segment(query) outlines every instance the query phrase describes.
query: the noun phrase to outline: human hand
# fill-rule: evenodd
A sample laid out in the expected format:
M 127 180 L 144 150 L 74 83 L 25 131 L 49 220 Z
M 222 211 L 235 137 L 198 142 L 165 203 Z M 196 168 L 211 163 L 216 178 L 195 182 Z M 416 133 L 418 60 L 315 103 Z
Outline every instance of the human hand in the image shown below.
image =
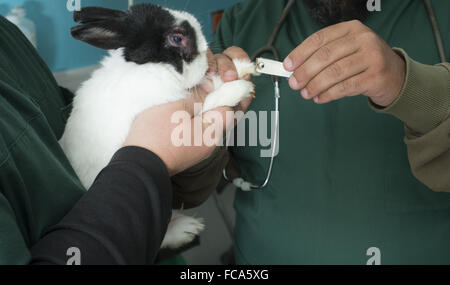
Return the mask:
M 194 105 L 207 91 L 200 87 L 197 90 L 198 97 L 194 97 L 149 108 L 137 116 L 132 125 L 124 146 L 135 146 L 144 148 L 150 150 L 163 160 L 171 177 L 199 163 L 210 156 L 215 149 L 217 144 L 222 141 L 224 132 L 234 126 L 234 116 L 227 116 L 228 108 L 218 108 L 202 114 L 194 114 L 195 110 Z M 187 139 L 188 143 L 179 145 L 178 130 L 183 130 L 183 135 L 190 136 Z M 206 124 L 204 118 L 213 118 L 213 120 L 207 120 L 212 123 Z M 177 118 L 183 118 L 183 120 L 173 120 L 175 114 Z M 204 136 L 208 131 L 209 137 Z
M 406 75 L 406 63 L 383 39 L 358 20 L 340 23 L 326 28 L 312 35 L 290 53 L 284 61 L 284 68 L 295 73 L 289 80 L 290 87 L 295 90 L 302 90 L 301 94 L 306 99 L 312 99 L 319 104 L 326 103 L 346 97 L 362 94 L 368 97 L 376 104 L 383 107 L 390 106 L 399 95 L 404 84 Z

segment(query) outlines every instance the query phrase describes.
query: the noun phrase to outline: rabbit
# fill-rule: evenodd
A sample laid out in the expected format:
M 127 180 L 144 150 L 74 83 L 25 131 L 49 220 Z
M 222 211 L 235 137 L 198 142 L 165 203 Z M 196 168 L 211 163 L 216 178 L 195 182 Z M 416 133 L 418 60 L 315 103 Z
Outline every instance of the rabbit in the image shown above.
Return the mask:
M 108 164 L 115 152 L 121 148 L 136 116 L 146 109 L 150 107 L 182 99 L 190 95 L 190 90 L 205 80 L 208 67 L 207 51 L 208 45 L 199 23 L 194 16 L 186 12 L 173 10 L 150 4 L 138 4 L 125 11 L 115 10 L 97 7 L 86 7 L 74 13 L 74 21 L 80 24 L 71 29 L 71 33 L 74 38 L 99 48 L 108 50 L 108 54 L 101 62 L 101 67 L 92 74 L 90 79 L 83 83 L 75 95 L 72 110 L 60 143 L 75 171 L 85 188 L 89 189 L 98 174 Z M 211 79 L 216 89 L 205 100 L 203 112 L 221 106 L 235 106 L 241 101 L 254 93 L 254 85 L 250 82 L 242 79 L 232 82 L 224 83 L 216 74 Z M 174 211 L 161 248 L 176 248 L 191 242 L 204 228 L 203 220 L 182 215 L 179 211 Z M 235 60 L 240 78 L 255 71 L 254 64 L 249 61 Z

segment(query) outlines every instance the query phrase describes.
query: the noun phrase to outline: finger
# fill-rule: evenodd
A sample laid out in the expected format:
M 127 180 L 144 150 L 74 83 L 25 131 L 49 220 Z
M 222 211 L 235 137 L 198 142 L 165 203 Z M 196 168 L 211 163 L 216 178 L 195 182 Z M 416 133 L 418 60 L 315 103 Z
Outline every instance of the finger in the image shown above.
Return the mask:
M 293 75 L 289 80 L 289 84 L 292 89 L 295 90 L 303 89 L 308 83 L 322 71 L 337 61 L 354 53 L 359 49 L 354 35 L 349 35 L 328 43 L 330 44 L 325 45 L 320 48 L 298 68 L 295 71 Z
M 183 120 L 181 125 L 172 127 L 181 127 L 181 129 L 186 130 L 183 135 L 187 133 L 191 136 L 188 138 L 183 138 L 182 144 L 185 146 L 190 146 L 189 151 L 185 155 L 186 161 L 195 161 L 199 162 L 204 158 L 208 157 L 209 154 L 222 140 L 225 130 L 233 125 L 233 113 L 230 107 L 221 107 L 209 111 L 205 113 L 197 115 L 190 120 L 189 121 Z M 172 137 L 178 140 L 182 138 L 179 137 Z M 231 113 L 227 116 L 230 111 Z M 187 139 L 187 141 L 183 140 Z
M 234 64 L 233 63 L 231 59 L 227 56 L 223 54 L 219 54 L 215 56 L 218 68 L 218 72 L 221 78 L 226 82 L 233 81 L 238 79 L 238 74 Z
M 191 117 L 195 116 L 201 112 L 203 103 L 206 97 L 209 95 L 208 88 L 205 87 L 204 84 L 213 84 L 206 80 L 203 84 L 196 86 L 190 90 L 190 94 L 187 98 L 176 101 L 168 104 L 172 104 L 171 108 L 175 110 L 180 110 L 188 112 Z
M 234 46 L 225 50 L 223 53 L 232 59 L 246 59 L 250 60 L 250 57 L 242 48 Z
M 179 145 L 182 139 L 181 146 L 185 147 L 186 150 L 183 155 L 183 161 L 179 161 L 179 167 L 173 171 L 173 174 L 179 173 L 188 168 L 199 163 L 211 155 L 215 148 L 214 144 L 208 145 L 206 144 L 203 137 L 203 133 L 205 129 L 202 122 L 202 116 L 193 118 L 189 121 L 183 121 L 182 125 L 177 126 L 179 129 L 180 127 L 184 130 L 183 136 L 186 134 L 190 134 L 190 137 L 172 137 L 172 144 L 175 138 L 176 144 L 174 145 Z
M 284 65 L 285 69 L 289 71 L 293 71 L 303 64 L 304 62 L 320 48 L 325 45 L 339 38 L 346 36 L 350 31 L 350 26 L 348 22 L 344 22 L 331 26 L 327 27 L 317 32 L 310 36 L 291 52 L 284 61 Z
M 236 59 L 241 59 L 251 61 L 250 57 L 249 56 L 243 49 L 239 47 L 234 46 L 225 50 L 224 53 L 226 55 L 233 60 Z M 251 75 L 246 75 L 241 79 L 247 80 L 251 80 Z
M 208 64 L 209 68 L 207 72 L 209 74 L 217 74 L 218 70 L 218 68 L 216 60 L 214 55 L 210 49 L 207 50 L 207 54 Z
M 213 88 L 214 87 L 206 87 L 206 85 L 212 85 L 212 84 L 209 80 L 205 80 L 204 83 L 201 84 L 191 89 L 191 94 L 187 99 L 186 97 L 185 101 L 187 105 L 191 105 L 203 103 L 208 95 L 212 92 Z
M 189 113 L 190 117 L 194 117 L 198 112 L 198 110 L 196 110 L 196 104 L 202 104 L 194 100 L 195 96 L 192 97 L 192 98 L 180 100 L 180 104 L 182 104 L 182 108 L 177 109 L 180 110 L 181 110 Z
M 334 63 L 327 67 L 322 71 L 308 83 L 306 87 L 302 91 L 302 96 L 306 99 L 310 99 L 320 95 L 322 93 L 329 89 L 333 86 L 354 76 L 366 71 L 369 65 L 365 64 L 364 57 L 362 54 L 356 53 L 340 60 Z
M 361 73 L 337 84 L 332 87 L 320 95 L 314 98 L 314 102 L 318 104 L 323 104 L 340 99 L 344 97 L 349 97 L 358 95 L 366 93 L 365 83 L 369 81 L 369 78 L 365 77 L 365 73 Z
M 235 112 L 240 111 L 244 113 L 246 113 L 253 100 L 253 97 L 252 97 L 245 99 L 238 104 L 234 109 Z
M 211 121 L 211 123 L 218 127 L 221 127 L 223 131 L 224 131 L 232 127 L 234 127 L 233 116 L 234 118 L 234 111 L 232 108 L 228 107 L 218 107 L 214 109 L 213 109 L 202 114 L 201 115 L 204 120 L 205 121 L 209 121 L 207 120 L 211 118 L 215 119 Z
M 232 109 L 228 107 L 220 107 L 201 114 L 203 124 L 203 144 L 208 147 L 217 146 L 222 142 L 223 144 L 223 136 L 227 130 L 234 128 L 235 124 L 235 118 L 234 113 Z

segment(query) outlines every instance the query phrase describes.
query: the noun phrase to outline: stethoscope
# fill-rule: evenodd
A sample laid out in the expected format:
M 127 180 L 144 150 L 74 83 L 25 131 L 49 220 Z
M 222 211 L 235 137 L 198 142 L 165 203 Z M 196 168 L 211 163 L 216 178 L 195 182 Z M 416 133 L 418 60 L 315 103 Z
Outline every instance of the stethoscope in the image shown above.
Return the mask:
M 231 181 L 226 174 L 226 169 L 223 170 L 223 175 L 226 180 L 233 183 L 238 188 L 244 191 L 251 191 L 265 188 L 268 184 L 270 180 L 274 164 L 274 158 L 275 160 L 278 145 L 279 133 L 279 109 L 280 89 L 279 87 L 280 83 L 280 78 L 277 76 L 272 76 L 272 80 L 274 85 L 275 113 L 275 131 L 273 137 L 271 157 L 269 167 L 267 171 L 265 180 L 260 184 L 255 184 L 246 181 L 242 178 L 238 178 Z M 252 56 L 252 60 L 253 60 L 265 53 L 272 53 L 276 61 L 281 61 L 279 53 L 274 44 L 279 32 L 291 10 L 292 6 L 295 4 L 295 0 L 289 0 L 285 7 L 281 16 L 276 26 L 271 35 L 267 44 L 255 52 Z M 444 47 L 441 33 L 437 22 L 435 13 L 430 1 L 431 0 L 423 0 L 433 29 L 436 42 L 440 58 L 442 62 L 446 62 L 445 50 Z

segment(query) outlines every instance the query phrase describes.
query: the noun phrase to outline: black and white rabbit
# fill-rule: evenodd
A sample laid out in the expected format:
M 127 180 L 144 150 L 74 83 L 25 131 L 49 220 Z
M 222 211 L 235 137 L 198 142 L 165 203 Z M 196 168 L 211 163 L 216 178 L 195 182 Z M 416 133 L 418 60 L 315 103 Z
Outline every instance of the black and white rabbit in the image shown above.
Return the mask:
M 104 58 L 99 69 L 92 74 L 91 78 L 82 84 L 74 99 L 72 112 L 60 143 L 82 183 L 88 190 L 102 169 L 107 165 L 115 152 L 123 145 L 133 121 L 138 114 L 149 107 L 186 98 L 190 94 L 189 90 L 203 81 L 208 68 L 207 52 L 208 46 L 198 21 L 189 13 L 172 10 L 149 4 L 138 4 L 125 11 L 120 11 L 96 7 L 88 7 L 74 13 L 74 20 L 81 25 L 72 28 L 71 32 L 73 37 L 99 48 L 109 50 L 109 55 Z M 208 96 L 204 104 L 204 111 L 221 106 L 234 106 L 254 92 L 254 85 L 250 82 L 243 80 L 225 83 L 216 75 L 213 79 L 215 91 Z M 163 242 L 162 247 L 176 248 L 191 241 L 205 228 L 201 220 L 186 216 L 175 211 Z M 248 61 L 235 61 L 240 78 L 254 71 L 254 65 Z

